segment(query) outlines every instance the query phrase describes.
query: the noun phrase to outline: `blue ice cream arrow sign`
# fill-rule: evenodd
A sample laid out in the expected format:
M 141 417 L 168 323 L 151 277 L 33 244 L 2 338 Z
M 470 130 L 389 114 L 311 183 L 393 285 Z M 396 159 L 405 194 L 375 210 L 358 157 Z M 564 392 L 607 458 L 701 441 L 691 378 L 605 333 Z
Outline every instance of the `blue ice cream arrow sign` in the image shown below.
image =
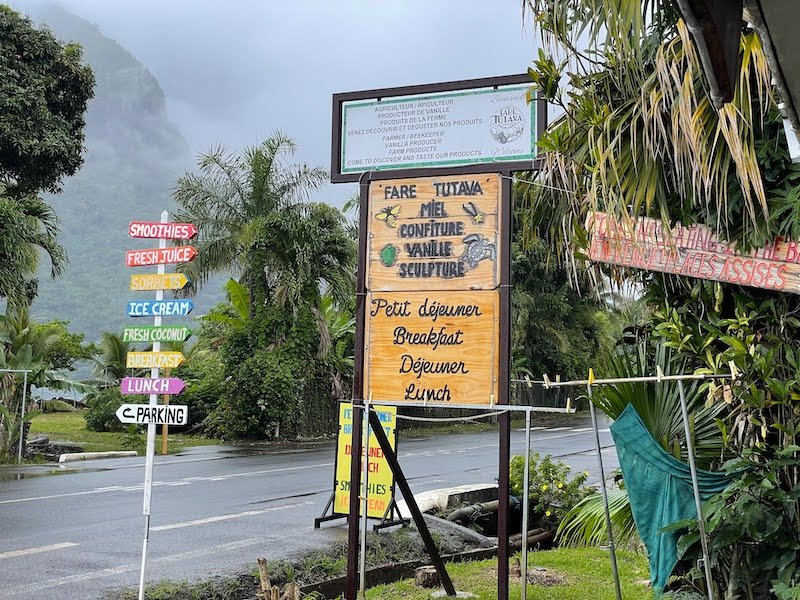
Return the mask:
M 127 312 L 129 317 L 181 316 L 186 316 L 193 310 L 194 306 L 193 302 L 188 299 L 181 299 L 179 300 L 151 300 L 129 301 Z

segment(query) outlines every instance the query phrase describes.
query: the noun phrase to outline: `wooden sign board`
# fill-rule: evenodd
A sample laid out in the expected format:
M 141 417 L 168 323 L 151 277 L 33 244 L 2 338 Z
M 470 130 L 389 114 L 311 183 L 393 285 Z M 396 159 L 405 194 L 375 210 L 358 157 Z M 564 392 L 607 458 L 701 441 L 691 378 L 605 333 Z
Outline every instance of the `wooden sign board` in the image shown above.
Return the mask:
M 719 240 L 710 229 L 702 225 L 685 226 L 678 224 L 671 229 L 665 228 L 661 220 L 641 217 L 631 224 L 611 220 L 605 213 L 593 212 L 586 218 L 590 237 L 589 257 L 595 261 L 716 281 L 800 294 L 800 244 L 778 238 L 770 245 L 745 254 L 740 253 L 733 245 Z
M 499 336 L 499 293 L 487 290 L 445 295 L 435 292 L 371 292 L 367 295 L 365 341 L 365 397 L 382 404 L 425 403 L 431 405 L 490 405 L 497 402 L 499 358 L 497 343 Z
M 500 175 L 485 174 L 389 180 L 373 182 L 370 187 L 368 214 L 368 249 L 367 288 L 373 291 L 408 290 L 460 290 L 495 289 L 498 285 L 500 200 Z

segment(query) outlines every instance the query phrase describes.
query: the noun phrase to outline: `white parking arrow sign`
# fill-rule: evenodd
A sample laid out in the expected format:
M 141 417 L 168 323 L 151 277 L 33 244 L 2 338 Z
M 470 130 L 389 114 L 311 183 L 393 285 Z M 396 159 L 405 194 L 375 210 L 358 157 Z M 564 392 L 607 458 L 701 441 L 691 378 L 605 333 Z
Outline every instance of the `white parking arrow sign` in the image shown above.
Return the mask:
M 185 425 L 188 421 L 188 405 L 160 405 L 152 406 L 145 404 L 122 404 L 116 411 L 117 418 L 123 423 L 141 424 L 174 425 Z

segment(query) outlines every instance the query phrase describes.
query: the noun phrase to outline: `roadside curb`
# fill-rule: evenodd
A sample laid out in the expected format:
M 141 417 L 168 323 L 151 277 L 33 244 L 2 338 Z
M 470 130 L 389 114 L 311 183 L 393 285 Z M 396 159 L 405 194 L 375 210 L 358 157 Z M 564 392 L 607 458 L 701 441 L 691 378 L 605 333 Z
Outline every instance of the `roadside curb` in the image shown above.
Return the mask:
M 137 457 L 138 453 L 135 451 L 109 451 L 107 452 L 92 452 L 70 453 L 62 454 L 59 458 L 59 463 L 73 462 L 87 460 L 113 458 L 122 458 Z

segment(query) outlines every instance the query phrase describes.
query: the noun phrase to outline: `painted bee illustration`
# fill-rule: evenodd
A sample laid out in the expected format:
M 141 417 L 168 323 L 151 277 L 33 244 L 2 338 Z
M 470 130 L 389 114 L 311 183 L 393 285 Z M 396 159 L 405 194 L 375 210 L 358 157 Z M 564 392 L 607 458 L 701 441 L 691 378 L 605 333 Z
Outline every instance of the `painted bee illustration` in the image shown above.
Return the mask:
M 383 209 L 374 217 L 380 221 L 384 221 L 387 227 L 393 228 L 397 228 L 397 216 L 400 210 L 400 205 L 393 206 L 389 206 Z
M 467 214 L 470 215 L 472 222 L 477 225 L 483 224 L 485 220 L 485 213 L 479 210 L 473 202 L 468 202 L 470 203 L 462 205 L 462 207 Z

